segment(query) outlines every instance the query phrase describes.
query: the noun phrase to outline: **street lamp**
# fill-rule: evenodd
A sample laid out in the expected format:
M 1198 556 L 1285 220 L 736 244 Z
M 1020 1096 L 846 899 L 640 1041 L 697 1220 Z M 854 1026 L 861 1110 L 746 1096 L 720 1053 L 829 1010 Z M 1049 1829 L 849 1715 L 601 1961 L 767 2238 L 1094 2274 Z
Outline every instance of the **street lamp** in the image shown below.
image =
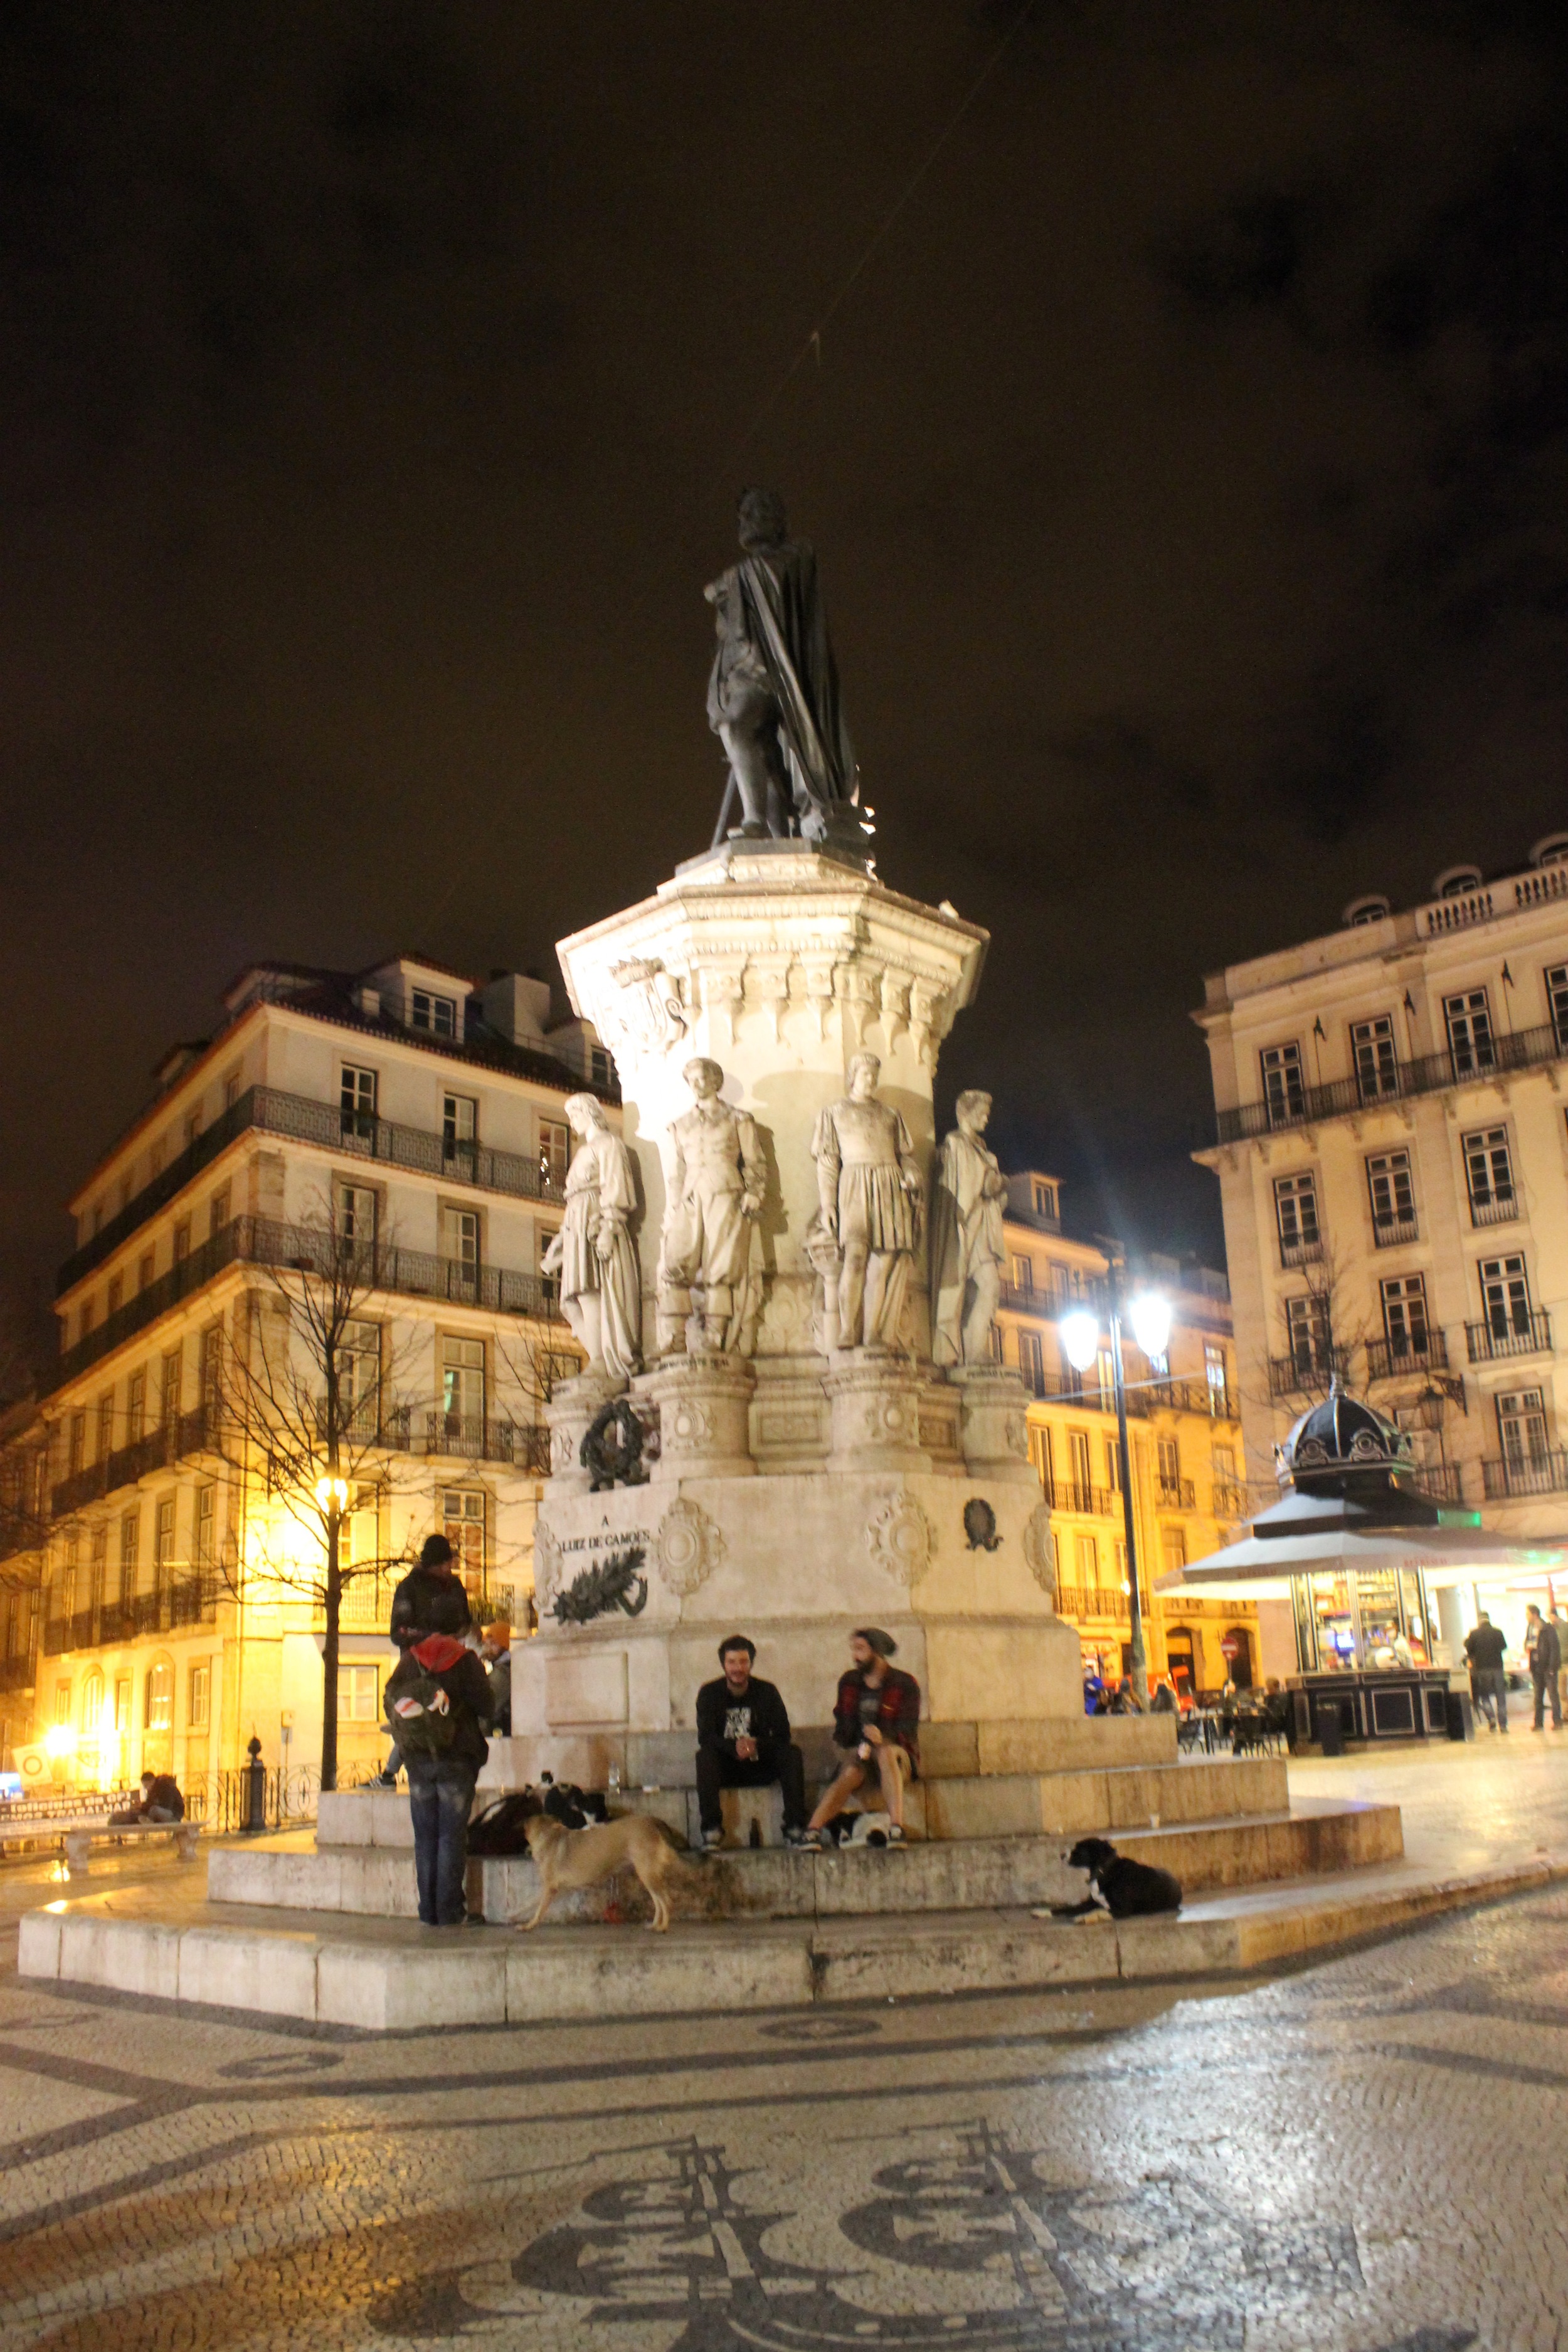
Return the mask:
M 1125 1270 L 1125 1254 L 1115 1244 L 1107 1250 L 1109 1271 L 1109 1333 L 1118 1427 L 1118 1455 L 1128 1573 L 1131 1680 L 1141 1701 L 1146 1700 L 1148 1661 L 1140 1591 L 1121 1338 L 1123 1307 L 1121 1279 Z M 1138 1346 L 1150 1360 L 1162 1358 L 1168 1343 L 1172 1316 L 1170 1301 L 1156 1290 L 1142 1289 L 1129 1302 L 1128 1312 Z M 1100 1325 L 1099 1315 L 1081 1303 L 1067 1310 L 1058 1321 L 1058 1338 L 1070 1363 L 1081 1374 L 1093 1367 L 1100 1350 Z
M 318 1481 L 314 1492 L 317 1504 L 327 1517 L 341 1517 L 347 1508 L 349 1495 L 348 1484 L 341 1476 L 324 1475 Z

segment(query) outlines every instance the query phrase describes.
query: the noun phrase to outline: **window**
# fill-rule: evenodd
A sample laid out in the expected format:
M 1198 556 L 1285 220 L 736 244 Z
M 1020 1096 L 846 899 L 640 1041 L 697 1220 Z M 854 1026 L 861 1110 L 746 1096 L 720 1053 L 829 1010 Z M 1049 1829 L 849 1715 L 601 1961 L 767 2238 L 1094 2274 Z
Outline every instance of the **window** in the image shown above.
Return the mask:
M 71 1719 L 71 1704 L 72 1685 L 69 1680 L 59 1680 L 55 1686 L 54 1721 L 57 1727 L 66 1727 L 69 1726 Z
M 154 1566 L 154 1591 L 167 1592 L 174 1562 L 176 1500 L 173 1495 L 161 1499 L 157 1505 L 153 1562 Z
M 1162 1488 L 1179 1487 L 1181 1475 L 1180 1465 L 1179 1441 L 1173 1437 L 1161 1437 L 1157 1442 L 1158 1475 Z
M 241 1072 L 237 1068 L 226 1074 L 224 1082 L 224 1106 L 226 1110 L 233 1108 L 238 1098 L 241 1089 Z
M 1184 1531 L 1180 1528 L 1163 1527 L 1161 1532 L 1163 1568 L 1166 1572 L 1179 1572 L 1186 1567 L 1186 1546 Z
M 1424 1275 L 1415 1274 L 1384 1280 L 1381 1286 L 1383 1321 L 1391 1366 L 1401 1360 L 1424 1360 L 1430 1349 Z
M 485 1379 L 485 1343 L 479 1339 L 447 1337 L 442 1341 L 442 1411 L 448 1425 L 448 1435 L 460 1438 L 462 1433 L 456 1424 L 466 1423 L 481 1430 L 486 1412 Z
M 149 1159 L 150 1178 L 154 1178 L 161 1173 L 164 1164 L 166 1145 L 164 1138 L 161 1137 L 154 1140 L 150 1149 Z
M 1051 1431 L 1047 1425 L 1030 1423 L 1027 1429 L 1027 1439 L 1031 1461 L 1048 1495 L 1054 1484 L 1053 1451 Z
M 356 1486 L 351 1508 L 346 1519 L 346 1557 L 348 1565 L 361 1569 L 375 1565 L 381 1555 L 378 1489 L 372 1484 Z
M 1518 1213 L 1507 1128 L 1500 1126 L 1465 1135 L 1462 1143 L 1472 1224 L 1480 1225 L 1510 1221 Z
M 1100 1392 L 1099 1402 L 1100 1411 L 1110 1413 L 1115 1412 L 1115 1385 L 1113 1360 L 1110 1351 L 1101 1349 L 1097 1363 L 1097 1375 Z
M 101 1523 L 92 1530 L 89 1539 L 89 1602 L 93 1611 L 100 1610 L 104 1602 L 107 1579 L 108 1526 Z
M 373 1070 L 343 1063 L 341 1066 L 341 1131 L 343 1139 L 353 1140 L 374 1140 L 377 1109 L 377 1074 Z
M 146 1374 L 143 1369 L 132 1374 L 128 1385 L 127 1419 L 127 1444 L 138 1444 L 145 1433 L 146 1395 Z
M 1040 1334 L 1031 1330 L 1020 1330 L 1018 1335 L 1019 1366 L 1026 1386 L 1035 1397 L 1043 1397 L 1045 1391 L 1042 1344 Z
M 183 1126 L 183 1148 L 187 1150 L 195 1141 L 200 1132 L 200 1108 L 186 1113 Z
M 229 1223 L 230 1194 L 228 1186 L 225 1185 L 216 1191 L 209 1202 L 208 1222 L 209 1238 L 216 1236 Z
M 129 1605 L 135 1596 L 138 1570 L 140 1512 L 133 1510 L 122 1515 L 120 1525 L 119 1566 L 119 1598 L 121 1608 Z
M 467 1159 L 471 1164 L 473 1145 L 477 1136 L 477 1100 L 453 1093 L 443 1095 L 443 1137 L 444 1155 L 448 1160 Z M 471 1148 L 464 1152 L 464 1146 Z
M 1034 1271 L 1032 1258 L 1025 1255 L 1016 1255 L 1012 1260 L 1011 1277 L 1014 1288 L 1024 1293 L 1032 1293 L 1034 1286 Z
M 167 1732 L 173 1729 L 173 1665 L 164 1660 L 150 1666 L 146 1672 L 144 1729 L 149 1732 Z
M 1205 1376 L 1211 1414 L 1228 1416 L 1228 1385 L 1226 1352 L 1222 1345 L 1205 1341 L 1204 1349 Z
M 1033 1182 L 1032 1191 L 1034 1213 L 1038 1216 L 1054 1219 L 1057 1213 L 1055 1187 L 1037 1180 Z
M 187 1218 L 180 1220 L 174 1226 L 173 1236 L 173 1263 L 176 1267 L 189 1257 L 191 1243 L 191 1223 Z
M 101 1231 L 105 1219 L 105 1203 L 100 1201 L 93 1205 L 90 1217 L 90 1237 L 96 1238 Z
M 471 1590 L 482 1587 L 486 1564 L 486 1495 L 482 1489 L 446 1489 L 441 1496 L 443 1530 L 453 1549 L 458 1570 Z
M 1528 1280 L 1521 1254 L 1479 1263 L 1479 1271 L 1484 1318 L 1494 1340 L 1531 1336 L 1531 1320 Z
M 1548 969 L 1544 974 L 1550 1018 L 1559 1051 L 1568 1051 L 1568 964 Z
M 1121 1489 L 1119 1449 L 1117 1440 L 1107 1438 L 1104 1443 L 1105 1487 L 1110 1495 L 1118 1495 Z
M 123 1298 L 123 1276 L 118 1273 L 110 1278 L 107 1287 L 106 1307 L 106 1317 L 112 1317 L 121 1307 Z
M 1087 1593 L 1093 1591 L 1099 1584 L 1099 1559 L 1097 1540 L 1093 1533 L 1080 1533 L 1075 1537 L 1075 1558 L 1078 1581 Z
M 1399 1094 L 1399 1076 L 1392 1018 L 1380 1016 L 1352 1025 L 1352 1038 L 1357 1081 L 1362 1102 L 1372 1102 Z
M 60 1615 L 68 1620 L 75 1616 L 79 1603 L 79 1538 L 72 1534 L 67 1540 L 64 1561 L 60 1582 L 61 1597 Z
M 1511 1472 L 1544 1469 L 1549 1457 L 1542 1391 L 1531 1389 L 1500 1395 L 1496 1402 L 1504 1462 Z
M 601 1046 L 595 1045 L 589 1048 L 589 1082 L 595 1087 L 606 1088 L 612 1084 L 613 1066 L 610 1054 Z
M 74 1476 L 83 1469 L 85 1460 L 87 1420 L 85 1412 L 78 1412 L 71 1416 L 68 1438 L 68 1475 Z
M 1270 1126 L 1286 1125 L 1300 1119 L 1304 1116 L 1305 1101 L 1300 1046 L 1294 1043 L 1263 1050 L 1259 1056 L 1265 1103 Z
M 105 1683 L 101 1670 L 94 1668 L 84 1678 L 81 1704 L 81 1731 L 89 1741 L 98 1739 L 102 1719 L 105 1696 Z
M 416 988 L 411 993 L 410 1025 L 414 1028 L 440 1037 L 450 1038 L 456 1035 L 456 999 Z
M 373 1188 L 341 1183 L 335 1187 L 334 1205 L 340 1244 L 343 1251 L 353 1254 L 373 1252 L 376 1242 L 377 1205 L 376 1193 Z
M 155 1256 L 153 1251 L 149 1250 L 142 1255 L 139 1260 L 137 1284 L 138 1293 L 144 1292 L 151 1285 L 154 1277 Z
M 183 1349 L 175 1349 L 167 1352 L 163 1359 L 161 1370 L 160 1410 L 161 1424 L 167 1427 L 178 1418 L 182 1405 L 183 1376 Z
M 1074 1507 L 1089 1509 L 1088 1492 L 1091 1484 L 1089 1438 L 1087 1432 L 1074 1429 L 1068 1433 L 1069 1457 L 1072 1484 L 1079 1498 Z
M 198 1488 L 195 1500 L 195 1561 L 198 1570 L 205 1570 L 211 1568 L 215 1558 L 216 1512 L 216 1488 L 209 1484 Z
M 210 1726 L 210 1666 L 205 1663 L 191 1664 L 188 1675 L 187 1706 L 187 1729 L 192 1733 L 206 1732 Z
M 1287 1300 L 1285 1308 L 1289 1354 L 1298 1376 L 1310 1377 L 1328 1370 L 1331 1360 L 1331 1343 L 1326 1303 L 1322 1300 L 1310 1297 Z
M 479 1254 L 479 1219 L 477 1211 L 443 1206 L 439 1214 L 440 1252 L 447 1264 L 446 1274 L 447 1297 L 471 1296 L 477 1286 Z
M 1410 1156 L 1407 1150 L 1403 1149 L 1369 1156 L 1365 1163 L 1375 1244 L 1380 1247 L 1417 1237 Z
M 114 1685 L 113 1716 L 113 1729 L 117 1735 L 128 1735 L 131 1728 L 132 1701 L 132 1681 L 130 1675 L 117 1676 Z
M 1289 1267 L 1321 1258 L 1321 1244 L 1314 1175 L 1308 1173 L 1277 1180 L 1274 1187 L 1281 1264 Z
M 222 1348 L 222 1324 L 213 1324 L 202 1331 L 199 1345 L 199 1368 L 201 1403 L 204 1411 L 210 1413 L 216 1411 L 220 1399 Z
M 1462 1078 L 1496 1067 L 1496 1051 L 1491 1029 L 1488 992 L 1482 988 L 1446 997 L 1444 1006 L 1450 1055 L 1456 1078 Z
M 1211 1449 L 1211 1463 L 1212 1474 L 1216 1486 L 1234 1486 L 1236 1482 L 1236 1459 L 1234 1447 L 1227 1445 L 1215 1444 Z
M 376 1664 L 340 1664 L 338 1675 L 338 1718 L 343 1722 L 376 1723 L 379 1719 L 379 1675 Z
M 381 1370 L 381 1329 L 377 1323 L 355 1320 L 344 1324 L 338 1345 L 337 1359 L 341 1402 L 354 1435 L 374 1437 L 379 1425 L 379 1399 Z
M 564 1123 L 541 1118 L 539 1125 L 539 1168 L 542 1189 L 550 1195 L 563 1196 L 570 1152 L 570 1130 Z

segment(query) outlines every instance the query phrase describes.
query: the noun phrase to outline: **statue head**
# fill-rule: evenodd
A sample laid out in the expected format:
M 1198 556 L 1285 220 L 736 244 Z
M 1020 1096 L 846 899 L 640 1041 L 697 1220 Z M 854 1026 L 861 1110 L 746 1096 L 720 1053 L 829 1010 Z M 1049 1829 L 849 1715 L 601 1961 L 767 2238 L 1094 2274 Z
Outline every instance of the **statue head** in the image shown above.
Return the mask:
M 710 1058 L 699 1056 L 688 1063 L 683 1069 L 683 1076 L 699 1102 L 704 1102 L 718 1097 L 722 1085 L 724 1074 L 721 1066 Z
M 984 1133 L 989 1118 L 993 1098 L 989 1093 L 979 1089 L 970 1089 L 960 1093 L 956 1099 L 955 1112 L 960 1129 L 977 1137 Z
M 742 493 L 737 509 L 740 544 L 747 552 L 783 545 L 786 535 L 785 517 L 782 499 L 776 491 L 761 488 L 749 488 Z
M 584 1137 L 607 1125 L 603 1106 L 593 1094 L 579 1093 L 567 1097 L 563 1106 L 566 1118 L 574 1131 Z
M 861 1101 L 868 1100 L 875 1093 L 881 1066 L 879 1056 L 868 1052 L 855 1055 L 849 1065 L 847 1076 L 849 1092 L 852 1098 Z

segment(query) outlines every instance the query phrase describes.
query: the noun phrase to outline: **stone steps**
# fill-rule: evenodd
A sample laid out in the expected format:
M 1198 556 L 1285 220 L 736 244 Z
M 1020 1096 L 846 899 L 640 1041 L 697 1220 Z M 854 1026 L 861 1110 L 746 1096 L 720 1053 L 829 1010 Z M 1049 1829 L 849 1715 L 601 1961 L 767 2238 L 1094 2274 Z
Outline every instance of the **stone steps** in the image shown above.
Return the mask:
M 714 1920 L 801 1919 L 961 1911 L 1077 1901 L 1083 1892 L 1083 1877 L 1064 1866 L 1065 1837 L 1036 1834 L 936 1840 L 895 1850 L 853 1845 L 815 1855 L 786 1847 L 742 1849 L 690 1859 L 674 1903 L 679 1917 Z M 1398 1808 L 1321 1800 L 1243 1818 L 1225 1815 L 1114 1833 L 1120 1850 L 1173 1870 L 1188 1893 L 1372 1866 L 1399 1858 L 1403 1850 Z M 213 1902 L 413 1919 L 417 1913 L 411 1853 L 403 1843 L 313 1845 L 296 1834 L 214 1848 L 208 1864 L 208 1894 Z M 538 1901 L 538 1876 L 529 1858 L 479 1860 L 470 1864 L 470 1900 L 490 1922 L 515 1922 L 531 1916 Z M 647 1897 L 627 1872 L 598 1887 L 559 1896 L 550 1916 L 564 1922 L 647 1917 Z M 1203 1768 L 1193 1768 L 1193 1781 L 1204 1785 Z

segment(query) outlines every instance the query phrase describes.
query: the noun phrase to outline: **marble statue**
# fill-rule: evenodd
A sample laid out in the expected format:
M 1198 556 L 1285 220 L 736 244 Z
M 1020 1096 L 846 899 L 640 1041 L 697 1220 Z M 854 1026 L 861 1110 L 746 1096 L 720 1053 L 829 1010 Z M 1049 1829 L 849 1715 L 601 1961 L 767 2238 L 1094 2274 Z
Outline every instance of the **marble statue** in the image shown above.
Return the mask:
M 886 1350 L 896 1346 L 919 1234 L 923 1182 L 902 1114 L 876 1097 L 880 1064 L 876 1055 L 863 1052 L 849 1064 L 847 1096 L 825 1108 L 817 1117 L 810 1150 L 816 1164 L 819 1201 L 815 1257 L 833 1289 L 832 1260 L 837 1260 L 836 1292 L 828 1318 L 829 1343 L 844 1349 L 859 1347 Z
M 837 676 L 819 592 L 815 552 L 807 543 L 788 541 L 783 505 L 775 492 L 750 488 L 739 501 L 740 561 L 703 591 L 714 609 L 718 646 L 708 693 L 709 723 L 722 741 L 731 767 L 725 811 L 738 790 L 745 838 L 798 835 L 819 842 L 842 824 L 858 794 L 856 762 L 840 706 Z
M 560 1276 L 562 1309 L 592 1370 L 604 1370 L 623 1381 L 640 1368 L 641 1278 L 637 1246 L 629 1226 L 637 1203 L 631 1151 L 609 1126 L 603 1106 L 595 1096 L 581 1092 L 567 1098 L 563 1108 L 579 1142 L 567 1171 L 563 1222 L 542 1260 L 543 1271 Z
M 670 1131 L 672 1155 L 658 1282 L 660 1350 L 676 1349 L 683 1319 L 689 1348 L 703 1353 L 743 1353 L 754 1318 L 752 1270 L 752 1234 L 763 1207 L 766 1170 L 754 1121 L 719 1100 L 724 1073 L 717 1061 L 698 1056 L 682 1072 L 695 1098 L 694 1108 L 673 1123 Z
M 957 1125 L 944 1139 L 938 1160 L 931 1210 L 930 1268 L 933 1361 L 940 1365 L 990 1362 L 990 1335 L 999 1300 L 1005 1251 L 1003 1208 L 1007 1188 L 996 1159 L 983 1140 L 993 1103 L 990 1094 L 972 1089 L 957 1097 Z

